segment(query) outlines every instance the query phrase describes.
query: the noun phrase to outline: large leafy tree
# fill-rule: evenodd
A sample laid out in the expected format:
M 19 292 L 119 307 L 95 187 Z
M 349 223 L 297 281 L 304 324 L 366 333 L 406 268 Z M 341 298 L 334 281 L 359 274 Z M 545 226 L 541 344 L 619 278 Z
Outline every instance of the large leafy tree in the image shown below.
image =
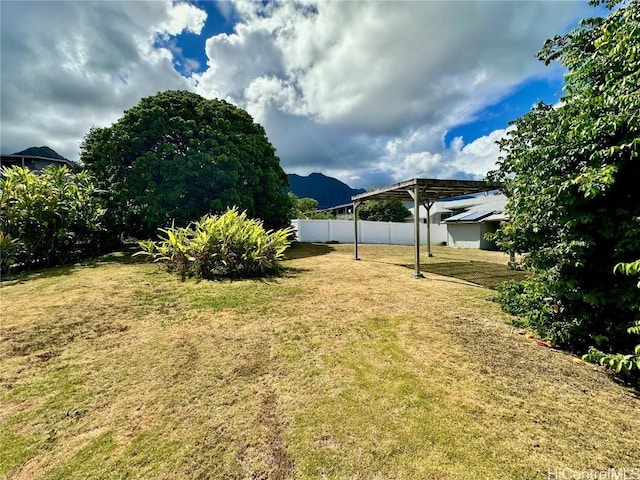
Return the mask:
M 411 214 L 401 201 L 396 200 L 384 201 L 377 201 L 367 201 L 358 209 L 358 217 L 362 220 L 390 222 L 403 222 L 405 218 Z
M 577 349 L 592 345 L 607 349 L 627 346 L 631 339 L 626 329 L 637 317 L 640 304 L 633 279 L 613 272 L 616 263 L 633 261 L 640 256 L 640 110 L 640 3 L 635 1 L 625 3 L 605 17 L 583 20 L 576 30 L 547 41 L 538 56 L 545 62 L 559 61 L 567 69 L 565 94 L 559 106 L 540 104 L 514 123 L 515 128 L 501 144 L 504 155 L 492 177 L 503 181 L 509 200 L 506 207 L 511 220 L 498 234 L 499 243 L 507 250 L 527 253 L 527 262 L 533 273 L 533 278 L 522 286 L 505 290 L 502 300 L 513 312 L 523 314 L 530 325 L 547 338 Z M 607 2 L 608 8 L 613 8 L 615 2 Z
M 81 160 L 105 191 L 111 222 L 125 232 L 136 235 L 152 235 L 158 227 L 170 224 L 184 225 L 208 213 L 223 212 L 228 206 L 238 206 L 252 217 L 261 218 L 270 229 L 288 224 L 292 204 L 284 191 L 288 181 L 273 147 L 268 140 L 263 129 L 245 111 L 222 100 L 209 100 L 188 91 L 166 91 L 143 99 L 109 128 L 92 128 L 81 145 Z

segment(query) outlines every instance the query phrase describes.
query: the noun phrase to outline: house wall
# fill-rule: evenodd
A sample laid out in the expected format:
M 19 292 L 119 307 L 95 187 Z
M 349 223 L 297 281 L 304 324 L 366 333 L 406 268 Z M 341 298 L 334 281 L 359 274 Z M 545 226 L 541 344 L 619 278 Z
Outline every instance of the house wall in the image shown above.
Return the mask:
M 69 166 L 68 162 L 55 159 L 48 159 L 43 157 L 25 156 L 4 155 L 0 157 L 0 167 L 23 166 L 34 171 L 38 171 L 52 164 L 61 166 L 65 165 Z
M 482 232 L 480 247 L 483 250 L 498 250 L 497 245 L 492 241 L 486 240 L 484 237 L 485 234 L 490 233 L 495 233 L 499 226 L 499 222 L 481 222 L 482 227 L 481 234 Z
M 297 240 L 303 242 L 318 242 L 322 243 L 331 242 L 354 243 L 354 221 L 342 220 L 312 220 L 294 219 L 291 223 L 297 233 Z M 410 245 L 414 244 L 414 225 L 407 223 L 363 221 L 361 219 L 358 223 L 358 235 L 360 243 Z M 431 245 L 436 245 L 446 241 L 446 225 L 431 225 Z M 427 234 L 427 224 L 420 224 L 420 232 L 421 244 L 426 244 Z
M 447 245 L 460 248 L 473 248 L 485 250 L 497 250 L 495 243 L 487 240 L 483 237 L 487 233 L 494 233 L 498 227 L 498 222 L 479 222 L 477 223 L 464 223 L 454 224 L 456 223 L 447 224 Z
M 465 223 L 455 224 L 447 224 L 447 245 L 449 246 L 461 248 L 474 248 L 479 249 L 481 246 L 482 224 L 478 223 Z

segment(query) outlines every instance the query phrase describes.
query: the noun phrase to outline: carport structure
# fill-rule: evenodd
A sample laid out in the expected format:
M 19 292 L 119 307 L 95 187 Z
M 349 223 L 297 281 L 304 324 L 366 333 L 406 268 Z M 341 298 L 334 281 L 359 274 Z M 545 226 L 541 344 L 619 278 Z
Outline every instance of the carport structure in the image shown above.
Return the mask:
M 414 204 L 414 246 L 415 268 L 413 275 L 417 278 L 424 277 L 420 271 L 420 223 L 419 208 L 421 204 L 427 211 L 427 255 L 431 257 L 430 232 L 430 209 L 435 201 L 444 198 L 472 194 L 495 189 L 497 186 L 484 181 L 470 181 L 415 178 L 409 180 L 353 196 L 354 232 L 354 254 L 355 260 L 359 260 L 358 249 L 358 239 L 357 210 L 364 201 L 371 200 L 394 200 L 407 201 L 412 200 Z

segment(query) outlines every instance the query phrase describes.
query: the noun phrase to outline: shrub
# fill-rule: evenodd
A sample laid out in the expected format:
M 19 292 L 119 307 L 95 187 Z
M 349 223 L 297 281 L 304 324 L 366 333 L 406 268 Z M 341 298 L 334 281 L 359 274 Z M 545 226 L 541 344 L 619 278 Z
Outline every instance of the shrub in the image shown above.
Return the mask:
M 564 94 L 559 105 L 539 104 L 521 118 L 516 120 L 499 144 L 503 153 L 498 162 L 498 170 L 489 174 L 491 181 L 501 180 L 508 199 L 506 211 L 510 219 L 495 235 L 498 245 L 506 251 L 525 254 L 525 264 L 532 270 L 523 292 L 513 298 L 529 326 L 558 345 L 580 351 L 591 345 L 604 351 L 625 351 L 636 343 L 626 328 L 639 317 L 640 300 L 632 278 L 614 275 L 612 266 L 636 260 L 640 253 L 640 123 L 640 91 L 637 86 L 640 67 L 640 2 L 593 0 L 591 4 L 603 4 L 612 9 L 607 17 L 585 19 L 577 29 L 547 41 L 538 57 L 548 63 L 557 59 L 566 69 Z
M 640 344 L 635 346 L 634 353 L 630 354 L 610 353 L 603 352 L 592 346 L 586 355 L 583 355 L 583 360 L 608 366 L 614 369 L 618 372 L 632 373 L 635 369 L 636 373 L 640 370 Z M 640 334 L 640 320 L 635 322 L 627 329 L 630 334 Z
M 636 379 L 640 381 L 640 344 L 635 346 L 633 354 L 607 353 L 601 351 L 594 347 L 590 348 L 587 354 L 583 356 L 584 360 L 608 366 L 615 369 L 618 373 L 623 372 L 631 374 L 633 371 L 636 375 Z M 640 274 L 640 259 L 633 262 L 617 264 L 613 271 L 621 272 L 627 275 L 636 275 Z M 627 330 L 631 334 L 635 334 L 640 335 L 640 320 L 635 320 Z M 640 280 L 637 285 L 640 289 Z
M 23 268 L 53 265 L 79 259 L 102 250 L 108 243 L 108 236 L 101 223 L 104 211 L 95 190 L 92 178 L 86 173 L 73 173 L 65 166 L 60 167 L 52 165 L 37 173 L 22 167 L 3 168 L 0 181 L 0 268 L 4 273 L 13 265 Z
M 248 218 L 246 212 L 239 213 L 236 207 L 218 216 L 206 215 L 199 220 L 181 228 L 173 227 L 160 230 L 160 240 L 156 242 L 152 241 L 140 242 L 141 251 L 135 254 L 147 255 L 167 266 L 168 270 L 179 273 L 182 279 L 189 277 L 212 279 L 222 277 L 239 278 L 256 277 L 275 273 L 279 268 L 279 262 L 289 245 L 290 228 L 274 231 L 265 229 L 261 221 Z

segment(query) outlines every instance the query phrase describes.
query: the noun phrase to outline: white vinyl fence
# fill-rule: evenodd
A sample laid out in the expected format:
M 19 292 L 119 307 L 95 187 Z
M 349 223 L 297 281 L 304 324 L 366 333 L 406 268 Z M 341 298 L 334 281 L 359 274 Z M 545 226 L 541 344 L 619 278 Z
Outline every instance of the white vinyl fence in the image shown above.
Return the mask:
M 354 243 L 354 225 L 352 220 L 312 220 L 296 219 L 291 221 L 297 235 L 297 240 L 301 242 L 311 242 L 326 243 L 331 242 Z M 414 223 L 379 222 L 359 220 L 358 225 L 358 239 L 360 243 L 410 245 L 414 244 Z M 431 224 L 431 244 L 436 245 L 447 241 L 446 224 Z M 427 224 L 420 223 L 420 244 L 426 244 L 427 234 Z

